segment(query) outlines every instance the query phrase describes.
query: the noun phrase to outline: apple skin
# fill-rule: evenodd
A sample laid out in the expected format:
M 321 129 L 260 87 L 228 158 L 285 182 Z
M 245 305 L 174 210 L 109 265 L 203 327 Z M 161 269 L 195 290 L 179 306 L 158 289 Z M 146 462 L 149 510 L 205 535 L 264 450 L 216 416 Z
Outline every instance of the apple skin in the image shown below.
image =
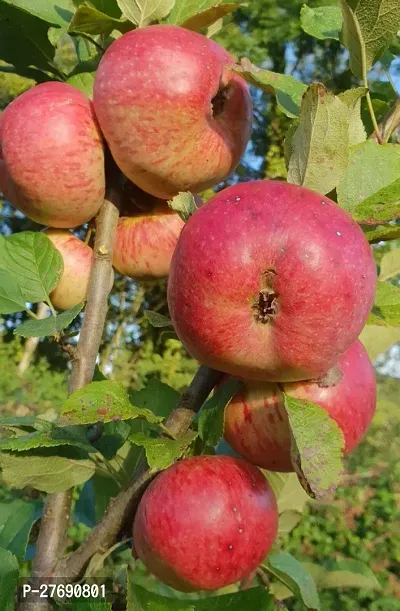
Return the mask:
M 60 252 L 63 258 L 64 266 L 64 270 L 59 282 L 50 295 L 52 303 L 58 310 L 68 310 L 86 299 L 89 279 L 93 260 L 93 249 L 71 233 L 70 231 L 64 230 L 49 229 L 44 232 L 54 245 Z M 114 274 L 112 270 L 110 282 L 110 291 L 113 284 Z
M 135 279 L 153 279 L 167 277 L 169 273 L 172 256 L 180 234 L 185 224 L 178 214 L 171 209 L 165 201 L 144 192 L 130 181 L 124 187 L 121 208 L 121 216 L 118 222 L 113 257 L 113 266 L 122 274 Z M 198 207 L 202 205 L 202 199 L 196 195 L 195 200 Z
M 252 108 L 251 98 L 245 81 L 229 69 L 235 61 L 223 48 L 213 41 L 197 33 L 180 27 L 168 25 L 156 25 L 128 32 L 112 43 L 101 60 L 95 78 L 93 102 L 100 125 L 117 165 L 127 177 L 145 191 L 157 197 L 169 199 L 183 191 L 199 192 L 224 180 L 238 165 L 250 137 Z
M 163 582 L 180 591 L 215 590 L 245 578 L 261 563 L 273 545 L 277 532 L 278 514 L 276 500 L 267 480 L 257 468 L 242 460 L 226 456 L 197 456 L 174 464 L 155 479 L 147 489 L 141 501 L 134 521 L 133 532 L 134 546 L 139 557 L 153 574 Z
M 144 212 L 131 216 L 119 218 L 113 256 L 113 267 L 123 275 L 136 279 L 147 279 L 168 277 L 172 256 L 178 240 L 179 235 L 184 225 L 184 221 L 175 213 L 164 202 L 148 213 Z
M 0 126 L 1 151 L 0 156 L 0 189 L 9 202 L 37 223 L 59 228 L 70 228 L 83 224 L 96 215 L 104 199 L 105 185 L 103 142 L 90 100 L 81 92 L 66 83 L 50 82 L 40 84 L 25 92 L 8 105 L 2 115 Z
M 349 454 L 355 449 L 364 436 L 372 420 L 376 406 L 376 381 L 373 367 L 363 345 L 357 339 L 336 364 L 342 374 L 342 378 L 334 385 L 324 386 L 322 381 L 294 382 L 281 385 L 274 383 L 247 381 L 244 390 L 237 393 L 226 408 L 224 436 L 226 440 L 236 452 L 255 465 L 272 471 L 289 472 L 294 470 L 290 456 L 290 431 L 284 404 L 283 390 L 289 396 L 314 402 L 326 410 L 336 422 L 343 433 L 345 443 L 344 454 Z
M 301 187 L 277 181 L 254 181 L 229 187 L 215 196 L 189 219 L 182 232 L 173 256 L 168 286 L 169 311 L 178 336 L 191 356 L 208 366 L 240 378 L 268 381 L 293 381 L 318 378 L 331 368 L 356 339 L 363 328 L 373 303 L 376 284 L 376 268 L 371 249 L 360 228 L 349 215 L 326 197 Z

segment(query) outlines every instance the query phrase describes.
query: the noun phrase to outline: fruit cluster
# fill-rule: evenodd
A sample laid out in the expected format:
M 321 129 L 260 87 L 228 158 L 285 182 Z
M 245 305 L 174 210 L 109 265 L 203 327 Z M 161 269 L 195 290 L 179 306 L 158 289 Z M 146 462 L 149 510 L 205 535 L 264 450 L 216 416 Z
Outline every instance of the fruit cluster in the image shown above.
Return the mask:
M 173 465 L 152 482 L 142 498 L 134 522 L 134 542 L 137 553 L 152 572 L 164 582 L 180 590 L 216 589 L 247 577 L 268 553 L 276 537 L 278 516 L 275 497 L 259 467 L 277 471 L 292 471 L 289 428 L 283 394 L 317 403 L 334 419 L 343 433 L 346 453 L 351 452 L 364 436 L 376 407 L 375 373 L 363 347 L 357 339 L 367 319 L 375 294 L 376 270 L 372 251 L 357 223 L 331 200 L 307 189 L 277 181 L 255 181 L 227 187 L 204 205 L 198 198 L 197 209 L 186 224 L 165 202 L 182 191 L 200 192 L 223 181 L 239 163 L 251 134 L 251 101 L 246 84 L 233 70 L 233 58 L 213 41 L 182 28 L 163 25 L 139 29 L 121 36 L 107 49 L 95 76 L 93 104 L 83 93 L 64 83 L 44 83 L 24 93 L 7 107 L 0 121 L 0 189 L 12 204 L 36 222 L 50 226 L 46 233 L 63 255 L 65 271 L 51 298 L 58 309 L 70 308 L 84 299 L 94 252 L 68 230 L 95 217 L 103 201 L 106 187 L 104 155 L 107 146 L 123 175 L 121 215 L 117 231 L 113 262 L 116 271 L 134 278 L 168 277 L 168 306 L 176 332 L 190 355 L 204 364 L 243 381 L 242 390 L 233 397 L 225 411 L 225 439 L 242 458 L 204 456 L 189 458 Z

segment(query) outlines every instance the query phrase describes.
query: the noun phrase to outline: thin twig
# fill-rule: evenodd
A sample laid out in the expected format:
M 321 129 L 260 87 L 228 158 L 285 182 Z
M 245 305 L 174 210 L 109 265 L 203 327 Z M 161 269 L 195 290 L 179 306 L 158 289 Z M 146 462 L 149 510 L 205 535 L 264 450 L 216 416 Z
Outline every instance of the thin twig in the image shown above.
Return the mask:
M 57 564 L 55 572 L 64 582 L 73 582 L 80 577 L 91 557 L 96 553 L 104 553 L 114 544 L 123 526 L 127 521 L 130 525 L 133 519 L 138 500 L 151 480 L 158 474 L 159 470 L 151 470 L 145 467 L 139 467 L 134 480 L 128 487 L 112 499 L 103 517 L 76 551 L 71 553 Z M 195 416 L 212 390 L 222 377 L 223 373 L 201 366 L 197 372 L 187 390 L 183 393 L 177 406 L 166 420 L 165 425 L 172 434 L 178 437 L 184 434 L 192 423 Z
M 367 91 L 366 96 L 367 104 L 368 106 L 371 119 L 374 129 L 374 134 L 376 141 L 380 144 L 382 144 L 382 139 L 379 128 L 376 118 L 375 113 L 373 108 L 371 96 L 369 91 Z M 367 87 L 368 86 L 366 82 L 365 87 Z
M 386 143 L 388 142 L 391 136 L 400 126 L 400 98 L 398 98 L 390 110 L 382 120 L 378 127 L 381 142 Z M 378 141 L 375 131 L 371 134 L 370 139 Z
M 112 188 L 108 193 L 97 219 L 97 229 L 94 250 L 94 260 L 88 287 L 88 298 L 79 342 L 74 357 L 69 387 L 70 394 L 84 386 L 92 380 L 99 348 L 103 333 L 107 309 L 115 232 L 119 215 L 117 206 L 119 194 Z M 70 519 L 72 490 L 48 495 L 41 523 L 31 575 L 31 584 L 44 584 L 57 578 L 57 574 L 54 570 L 57 563 L 64 552 L 66 535 Z M 46 611 L 51 608 L 49 603 L 39 598 L 38 594 L 32 592 L 20 603 L 19 611 Z

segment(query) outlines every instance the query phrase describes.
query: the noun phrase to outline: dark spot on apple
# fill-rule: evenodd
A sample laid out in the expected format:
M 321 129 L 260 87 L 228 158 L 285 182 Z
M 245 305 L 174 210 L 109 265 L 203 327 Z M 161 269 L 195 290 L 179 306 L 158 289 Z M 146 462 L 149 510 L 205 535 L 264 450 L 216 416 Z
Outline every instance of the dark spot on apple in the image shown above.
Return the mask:
M 239 528 L 238 531 L 239 533 L 243 533 L 243 528 Z
M 233 507 L 233 512 L 236 512 L 237 510 L 237 508 L 235 507 Z
M 267 323 L 271 322 L 278 312 L 279 310 L 279 295 L 274 289 L 276 274 L 275 269 L 271 268 L 263 272 L 263 275 L 260 292 L 256 301 L 253 305 L 253 309 L 255 310 L 255 317 L 258 322 Z
M 216 571 L 220 571 L 220 567 L 218 565 L 216 568 Z
M 231 544 L 229 545 L 228 546 L 228 550 L 233 550 L 233 545 Z
M 219 115 L 224 111 L 225 103 L 228 96 L 229 84 L 225 86 L 221 86 L 217 93 L 211 101 L 212 109 L 212 113 L 214 118 Z

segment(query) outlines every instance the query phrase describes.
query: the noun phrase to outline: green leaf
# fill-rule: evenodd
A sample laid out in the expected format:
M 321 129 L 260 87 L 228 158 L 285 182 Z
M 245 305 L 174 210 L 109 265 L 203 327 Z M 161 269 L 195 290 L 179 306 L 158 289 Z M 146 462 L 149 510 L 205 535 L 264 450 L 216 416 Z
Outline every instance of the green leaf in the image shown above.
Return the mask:
M 218 0 L 175 0 L 174 6 L 171 11 L 165 22 L 170 24 L 179 25 L 185 28 L 198 31 L 211 25 L 230 12 L 234 10 L 243 2 L 238 2 L 232 3 L 228 1 Z
M 382 587 L 371 569 L 366 565 L 359 561 L 351 559 L 338 559 L 335 563 L 334 568 L 328 570 L 323 565 L 306 562 L 302 563 L 305 568 L 313 577 L 316 584 L 319 589 L 350 588 L 356 588 L 381 591 Z
M 400 239 L 400 224 L 389 224 L 385 225 L 376 227 L 363 226 L 362 228 L 366 237 L 371 244 L 377 243 L 381 241 L 388 241 L 393 240 Z
M 184 455 L 187 449 L 197 436 L 197 432 L 189 431 L 183 436 L 175 440 L 164 437 L 151 438 L 144 433 L 137 432 L 129 436 L 129 441 L 135 445 L 145 448 L 146 458 L 149 466 L 151 470 L 159 471 L 167 468 Z
M 361 117 L 361 98 L 366 95 L 368 90 L 364 87 L 358 87 L 343 92 L 338 95 L 339 99 L 348 107 L 349 131 L 349 146 L 353 146 L 361 143 L 365 141 L 367 136 L 364 124 Z
M 389 51 L 386 51 L 379 59 L 380 63 L 388 70 L 390 69 L 392 63 L 396 57 L 394 54 Z
M 25 309 L 27 302 L 32 303 L 43 301 L 49 301 L 49 294 L 56 286 L 63 272 L 63 260 L 61 255 L 46 235 L 40 232 L 22 232 L 6 237 L 0 235 L 0 270 L 1 274 L 0 297 L 0 313 L 13 313 Z
M 168 201 L 168 204 L 171 209 L 178 213 L 182 220 L 186 222 L 192 215 L 196 212 L 197 208 L 194 196 L 189 192 L 181 192 L 171 200 Z
M 63 448 L 59 449 L 56 456 L 50 448 L 30 453 L 16 454 L 5 452 L 0 452 L 0 467 L 2 471 L 4 482 L 12 487 L 20 489 L 29 486 L 47 493 L 61 492 L 83 483 L 92 477 L 95 471 L 94 463 L 86 458 L 87 454 L 75 452 L 68 452 Z
M 114 421 L 103 424 L 102 436 L 95 442 L 93 442 L 93 446 L 108 460 L 110 460 L 116 455 L 118 451 L 123 445 L 127 439 L 131 430 L 131 426 L 126 421 Z
M 27 546 L 31 529 L 35 519 L 35 504 L 18 499 L 5 503 L 0 503 L 0 548 L 6 549 L 14 555 L 20 562 L 24 561 Z
M 350 51 L 350 67 L 354 75 L 362 80 L 366 80 L 366 74 L 387 48 L 396 33 L 400 28 L 400 13 L 397 0 L 340 0 L 344 19 L 341 40 L 344 46 Z
M 114 420 L 125 420 L 137 418 L 144 418 L 148 421 L 154 423 L 160 422 L 163 419 L 154 415 L 150 410 L 137 407 L 131 404 L 129 397 L 122 385 L 116 382 L 106 381 L 93 382 L 82 388 L 70 395 L 63 405 L 59 422 L 60 425 L 71 424 L 93 424 L 97 422 L 110 422 Z
M 90 4 L 84 1 L 78 8 L 69 26 L 69 32 L 84 33 L 92 35 L 96 35 L 103 34 L 107 36 L 114 30 L 117 30 L 123 33 L 132 29 L 132 25 L 124 19 L 115 18 L 103 13 L 95 8 Z
M 200 437 L 207 446 L 214 446 L 220 441 L 223 436 L 224 428 L 224 415 L 225 409 L 232 397 L 241 387 L 242 383 L 235 379 L 230 379 L 218 388 L 210 399 L 208 399 L 201 409 L 198 421 L 198 428 Z
M 50 41 L 55 47 L 55 53 L 53 63 L 58 70 L 65 75 L 70 74 L 79 63 L 79 59 L 74 39 L 64 30 L 59 28 L 50 28 L 48 33 Z
M 304 508 L 309 499 L 308 495 L 302 487 L 295 473 L 283 473 L 273 472 L 262 469 L 262 471 L 271 486 L 277 500 L 279 517 L 278 530 L 278 535 L 284 535 L 290 532 L 299 522 L 303 514 Z
M 116 0 L 90 0 L 90 4 L 100 11 L 104 13 L 113 17 L 120 17 L 121 13 Z M 81 0 L 74 0 L 75 2 L 80 3 L 83 1 Z
M 301 9 L 300 16 L 300 21 L 302 29 L 308 34 L 318 39 L 332 39 L 339 40 L 339 36 L 343 21 L 342 13 L 340 7 L 336 6 L 324 6 L 312 8 L 304 4 Z
M 62 26 L 67 24 L 72 17 L 75 8 L 72 0 L 58 0 L 55 2 L 49 2 L 49 0 L 1 0 L 1 2 L 5 3 L 32 15 L 48 23 Z
M 209 1 L 203 0 L 200 4 L 203 7 L 207 5 L 209 6 L 200 11 L 198 7 L 196 12 L 179 24 L 184 28 L 194 31 L 201 31 L 221 21 L 223 17 L 231 13 L 241 6 L 248 4 L 241 2 L 229 2 L 214 0 Z M 186 8 L 190 3 L 193 7 L 193 1 L 191 2 L 186 0 L 181 4 L 185 4 Z M 199 5 L 197 2 L 197 8 Z M 211 35 L 207 33 L 209 37 Z
M 175 600 L 169 597 L 164 597 L 147 590 L 140 586 L 134 583 L 130 573 L 128 573 L 128 592 L 127 611 L 251 611 L 275 611 L 275 607 L 272 596 L 262 587 L 256 587 L 251 589 L 204 599 L 197 599 Z
M 380 268 L 379 281 L 386 281 L 400 274 L 400 248 L 396 248 L 391 250 L 384 254 L 380 263 Z
M 14 611 L 15 607 L 14 601 L 18 578 L 19 578 L 19 571 L 18 560 L 10 551 L 0 548 L 0 608 L 4 611 Z
M 299 116 L 302 97 L 307 90 L 307 86 L 290 75 L 276 73 L 256 67 L 248 60 L 245 57 L 241 62 L 241 67 L 234 70 L 250 84 L 260 88 L 271 94 L 276 96 L 277 103 L 284 114 L 291 118 Z
M 285 552 L 280 552 L 276 554 L 270 554 L 267 560 L 261 565 L 264 569 L 273 575 L 291 590 L 295 596 L 303 602 L 307 609 L 315 611 L 319 611 L 320 607 L 320 602 L 315 583 L 312 577 L 301 563 L 290 554 Z
M 307 91 L 303 97 L 298 128 L 291 138 L 291 153 L 288 169 L 288 182 L 305 186 L 320 193 L 325 194 L 333 190 L 340 181 L 348 163 L 349 153 L 348 149 L 349 141 L 349 119 L 346 105 L 336 96 L 317 82 L 308 87 Z
M 151 378 L 144 389 L 131 392 L 129 396 L 131 403 L 141 409 L 151 411 L 156 417 L 166 418 L 177 405 L 181 395 L 174 389 L 156 378 Z
M 15 73 L 37 79 L 37 70 L 31 68 L 36 68 L 42 71 L 58 72 L 52 67 L 54 49 L 47 37 L 48 23 L 5 3 L 0 0 L 0 56 L 2 60 L 16 67 Z M 47 81 L 50 77 L 42 74 L 43 79 Z
M 217 34 L 222 28 L 224 24 L 224 21 L 223 16 L 216 21 L 214 23 L 207 27 L 206 34 L 205 32 L 206 37 L 211 38 Z
M 29 320 L 14 329 L 15 334 L 26 338 L 31 337 L 59 336 L 61 331 L 68 327 L 71 323 L 78 315 L 83 308 L 84 303 L 80 303 L 69 310 L 67 310 L 56 316 L 52 316 L 39 320 Z
M 353 208 L 351 213 L 354 219 L 361 224 L 375 224 L 381 222 L 386 222 L 397 219 L 400 214 L 400 179 L 390 185 L 382 189 Z
M 387 327 L 371 324 L 367 324 L 364 328 L 359 338 L 363 344 L 371 360 L 375 360 L 380 355 L 389 350 L 395 343 L 400 342 L 400 328 Z
M 87 95 L 91 100 L 93 96 L 94 79 L 95 77 L 95 72 L 84 72 L 82 73 L 76 74 L 72 76 L 67 79 L 67 83 L 75 87 Z
M 145 316 L 151 325 L 156 328 L 173 327 L 173 323 L 172 323 L 171 319 L 155 311 L 148 310 L 145 312 Z
M 291 447 L 292 463 L 303 487 L 312 498 L 323 498 L 331 495 L 337 486 L 343 471 L 342 457 L 344 448 L 344 440 L 342 432 L 337 424 L 323 408 L 309 401 L 297 399 L 284 394 L 285 405 L 290 425 L 292 442 Z
M 372 311 L 367 321 L 367 324 L 374 324 L 384 326 L 400 326 L 400 288 L 384 282 L 377 282 L 377 289 L 374 304 Z
M 25 424 L 25 417 L 20 418 L 5 418 L 0 420 L 0 427 L 10 435 L 8 437 L 0 436 L 0 450 L 24 451 L 42 447 L 54 447 L 68 445 L 77 447 L 88 452 L 94 452 L 95 450 L 87 441 L 85 432 L 78 427 L 59 427 L 53 423 L 39 418 L 34 418 L 31 425 Z
M 152 22 L 161 20 L 169 14 L 175 3 L 175 0 L 117 0 L 119 8 L 120 8 L 123 15 L 132 23 L 139 27 L 144 27 Z
M 391 217 L 393 204 L 400 211 L 399 207 L 400 195 L 400 145 L 384 144 L 380 145 L 371 139 L 361 144 L 352 148 L 350 152 L 349 164 L 343 175 L 340 183 L 337 187 L 338 202 L 340 206 L 351 213 L 359 222 L 363 222 L 362 215 L 371 224 L 371 219 L 367 209 L 371 208 L 370 213 L 374 212 L 378 216 L 376 208 L 382 207 L 381 217 L 387 216 Z M 386 206 L 390 211 L 385 215 Z M 374 224 L 379 223 L 382 218 L 377 220 Z
M 299 513 L 303 512 L 305 504 L 309 501 L 309 497 L 300 484 L 297 475 L 294 473 L 283 473 L 273 472 L 262 469 L 262 470 L 273 490 L 278 504 L 278 512 L 281 514 L 287 511 L 294 511 Z

